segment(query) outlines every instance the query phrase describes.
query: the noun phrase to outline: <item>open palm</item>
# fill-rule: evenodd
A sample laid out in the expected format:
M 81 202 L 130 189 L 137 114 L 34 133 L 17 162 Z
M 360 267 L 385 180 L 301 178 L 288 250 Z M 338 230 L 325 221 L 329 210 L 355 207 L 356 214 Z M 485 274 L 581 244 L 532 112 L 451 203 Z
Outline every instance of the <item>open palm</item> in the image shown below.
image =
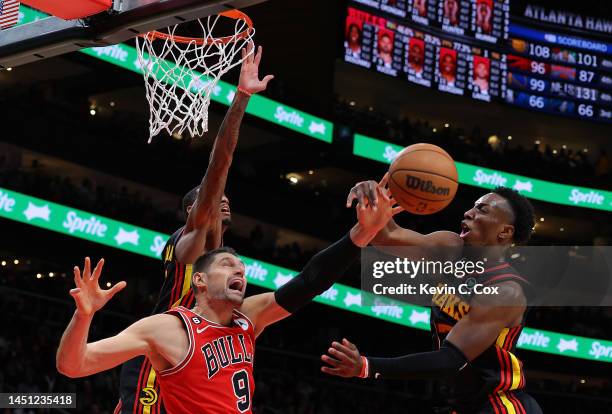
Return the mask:
M 252 42 L 247 46 L 248 50 L 243 49 L 242 54 L 243 62 L 241 68 L 239 83 L 239 87 L 250 94 L 258 93 L 266 89 L 268 82 L 275 77 L 272 75 L 267 75 L 261 81 L 259 78 L 259 66 L 261 59 L 263 50 L 260 45 L 255 52 L 255 46 Z
M 76 265 L 74 268 L 74 280 L 77 287 L 70 290 L 70 294 L 75 300 L 78 311 L 85 315 L 91 315 L 100 309 L 118 292 L 126 286 L 126 282 L 122 281 L 116 284 L 109 289 L 105 290 L 101 289 L 99 285 L 99 280 L 105 260 L 101 259 L 91 273 L 91 263 L 88 256 L 85 260 L 82 275 L 80 270 Z

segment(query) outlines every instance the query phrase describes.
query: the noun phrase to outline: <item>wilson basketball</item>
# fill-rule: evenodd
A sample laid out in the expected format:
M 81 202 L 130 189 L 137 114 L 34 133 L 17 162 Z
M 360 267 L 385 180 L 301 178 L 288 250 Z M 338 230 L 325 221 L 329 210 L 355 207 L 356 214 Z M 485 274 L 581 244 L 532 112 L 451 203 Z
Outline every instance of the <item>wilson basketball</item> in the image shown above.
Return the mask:
M 420 143 L 407 147 L 399 153 L 389 168 L 389 187 L 393 196 L 406 211 L 416 214 L 423 215 L 433 214 L 445 208 L 454 199 L 458 185 L 458 174 L 454 161 L 446 151 L 435 145 Z

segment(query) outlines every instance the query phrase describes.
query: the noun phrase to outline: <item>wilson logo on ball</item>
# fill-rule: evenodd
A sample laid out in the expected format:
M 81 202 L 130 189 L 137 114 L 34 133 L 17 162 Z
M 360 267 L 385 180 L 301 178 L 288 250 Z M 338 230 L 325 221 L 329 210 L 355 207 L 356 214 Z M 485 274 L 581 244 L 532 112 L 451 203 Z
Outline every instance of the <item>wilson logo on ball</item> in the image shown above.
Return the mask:
M 418 177 L 407 175 L 406 178 L 406 187 L 419 190 L 425 192 L 438 195 L 450 195 L 450 188 L 441 186 L 436 187 L 431 180 L 426 180 L 428 181 L 423 180 Z
M 400 152 L 389 167 L 389 188 L 396 201 L 407 211 L 414 214 L 422 215 L 433 214 L 443 209 L 450 204 L 456 193 L 458 185 L 458 173 L 453 160 L 448 153 L 438 146 L 424 143 L 419 143 L 407 147 Z

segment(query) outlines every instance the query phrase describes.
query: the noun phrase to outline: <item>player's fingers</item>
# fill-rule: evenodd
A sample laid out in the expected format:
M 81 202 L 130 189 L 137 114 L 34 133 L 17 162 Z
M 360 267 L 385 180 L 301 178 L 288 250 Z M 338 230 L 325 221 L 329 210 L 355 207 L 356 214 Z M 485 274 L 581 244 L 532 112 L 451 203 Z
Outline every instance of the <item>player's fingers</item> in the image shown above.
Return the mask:
M 351 188 L 351 191 L 346 199 L 346 206 L 350 208 L 354 200 L 357 200 L 357 204 L 359 205 L 364 202 L 363 201 L 363 193 L 362 195 L 361 190 L 362 189 L 357 186 Z
M 350 208 L 354 200 L 357 199 L 355 192 L 354 192 L 352 188 L 347 197 L 346 206 L 348 208 Z
M 354 350 L 353 350 L 346 346 L 342 344 L 337 342 L 333 342 L 332 345 L 333 348 L 338 351 L 339 354 L 343 354 L 348 359 L 348 355 L 354 354 Z
M 345 338 L 343 338 L 343 344 L 349 348 L 350 349 L 354 351 L 358 350 L 357 349 L 357 347 L 352 343 Z
M 383 201 L 390 203 L 391 200 L 390 199 L 389 193 L 387 189 L 379 187 L 376 187 L 376 192 Z
M 386 187 L 386 186 L 388 182 L 389 177 L 389 173 L 387 172 L 382 178 L 378 184 L 379 187 Z
M 255 55 L 254 59 L 254 63 L 258 66 L 261 60 L 263 50 L 262 46 L 260 46 L 257 48 L 257 52 Z
M 73 270 L 74 274 L 74 281 L 76 286 L 79 287 L 81 286 L 82 281 L 80 271 L 81 270 L 77 267 L 79 266 L 75 266 Z
M 99 260 L 99 261 L 94 269 L 94 271 L 92 277 L 93 280 L 98 280 L 102 272 L 102 269 L 104 265 L 104 260 L 103 258 Z
M 331 347 L 328 351 L 330 355 L 331 355 L 342 363 L 350 364 L 351 360 L 349 356 L 345 353 Z
M 81 289 L 79 288 L 74 288 L 70 290 L 69 293 L 71 296 L 76 297 L 77 294 L 81 292 Z
M 323 366 L 321 367 L 321 371 L 330 375 L 341 376 L 342 376 L 341 371 L 340 369 L 335 368 L 331 368 Z
M 117 293 L 125 288 L 127 284 L 125 281 L 121 281 L 119 282 L 113 286 L 108 290 L 108 294 L 110 297 L 111 298 Z
M 372 182 L 368 182 L 367 185 L 367 196 L 370 201 L 371 202 L 373 207 L 376 208 L 378 201 L 378 196 L 377 192 L 376 187 Z
M 82 276 L 84 281 L 90 279 L 91 273 L 91 262 L 89 257 L 86 257 L 84 261 L 83 273 Z
M 365 195 L 363 191 L 360 187 L 355 187 L 354 190 L 355 198 L 357 199 L 358 205 L 359 208 L 363 209 L 367 206 L 366 205 Z
M 274 75 L 266 75 L 263 79 L 262 81 L 264 88 L 268 86 L 267 85 L 270 81 L 274 79 Z
M 405 210 L 404 209 L 402 206 L 397 206 L 392 208 L 392 214 L 393 216 Z
M 322 361 L 334 367 L 338 367 L 342 364 L 341 363 L 340 361 L 330 357 L 331 356 L 326 355 L 322 355 L 321 358 Z

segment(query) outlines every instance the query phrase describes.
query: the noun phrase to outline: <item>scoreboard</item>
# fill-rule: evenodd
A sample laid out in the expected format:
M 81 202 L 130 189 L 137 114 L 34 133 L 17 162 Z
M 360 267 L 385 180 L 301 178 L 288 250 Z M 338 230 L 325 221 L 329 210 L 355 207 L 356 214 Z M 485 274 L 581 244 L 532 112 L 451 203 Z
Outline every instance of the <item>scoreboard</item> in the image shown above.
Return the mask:
M 612 122 L 612 44 L 597 40 L 552 32 L 537 30 L 517 24 L 511 24 L 508 42 L 508 77 L 506 99 L 508 103 L 544 112 L 606 122 Z
M 352 0 L 353 4 L 348 7 L 345 25 L 344 56 L 345 61 L 417 84 L 449 93 L 489 102 L 497 101 L 537 111 L 604 122 L 612 122 L 612 44 L 600 40 L 528 27 L 510 20 L 509 0 Z
M 490 43 L 502 42 L 507 39 L 509 19 L 509 0 L 351 0 L 355 3 L 359 3 L 392 16 L 400 17 L 406 23 L 412 22 L 422 25 L 437 28 L 450 33 L 472 37 Z

